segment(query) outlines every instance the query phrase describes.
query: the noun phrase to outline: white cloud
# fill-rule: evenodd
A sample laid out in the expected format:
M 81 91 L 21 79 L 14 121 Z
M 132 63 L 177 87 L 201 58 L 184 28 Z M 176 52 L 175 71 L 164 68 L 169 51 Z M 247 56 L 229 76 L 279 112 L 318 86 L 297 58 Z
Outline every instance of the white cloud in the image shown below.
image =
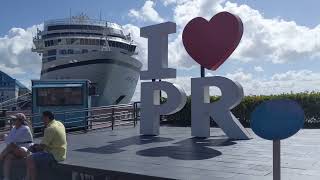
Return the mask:
M 13 76 L 22 74 L 26 74 L 27 73 L 20 68 L 22 67 L 11 67 L 13 68 L 8 67 L 4 64 L 0 64 L 0 70 L 5 73 L 9 75 L 9 76 Z
M 271 79 L 275 81 L 316 81 L 320 80 L 320 73 L 315 73 L 310 70 L 300 70 L 296 71 L 292 70 L 284 73 L 277 73 L 273 75 Z
M 137 20 L 145 22 L 148 21 L 152 22 L 157 23 L 163 22 L 164 20 L 154 8 L 156 4 L 155 3 L 154 1 L 148 0 L 147 0 L 142 7 L 138 10 L 134 9 L 130 9 L 129 12 L 129 17 L 132 17 L 137 19 Z
M 252 80 L 252 74 L 248 73 L 245 73 L 241 71 L 237 72 L 232 74 L 233 73 L 230 73 L 226 74 L 226 78 L 227 77 L 234 80 L 238 82 L 247 82 L 251 80 Z
M 319 57 L 320 43 L 319 35 L 320 33 L 320 25 L 314 28 L 310 28 L 296 24 L 294 21 L 288 21 L 278 18 L 269 19 L 264 17 L 260 12 L 246 5 L 238 5 L 234 3 L 226 2 L 224 9 L 240 16 L 244 24 L 244 35 L 241 43 L 240 44 L 233 57 L 243 61 L 260 60 L 267 60 L 273 63 L 283 63 L 305 59 L 305 58 L 312 59 L 312 57 Z
M 265 70 L 260 66 L 255 66 L 254 69 L 256 72 L 263 72 Z
M 174 35 L 170 35 L 169 50 L 169 66 L 190 69 L 197 65 L 186 52 L 182 43 L 181 37 L 184 26 L 193 18 L 201 16 L 208 20 L 217 13 L 225 10 L 240 16 L 244 24 L 244 34 L 239 46 L 228 61 L 239 61 L 238 66 L 242 63 L 250 63 L 253 61 L 267 61 L 271 64 L 286 63 L 294 63 L 298 61 L 311 61 L 319 57 L 320 53 L 320 25 L 312 28 L 299 25 L 293 21 L 287 21 L 280 18 L 266 18 L 258 11 L 245 4 L 240 5 L 223 0 L 161 0 L 165 6 L 171 6 L 174 14 L 173 21 L 177 23 L 177 33 Z M 315 90 L 320 85 L 319 76 L 320 74 L 309 70 L 301 70 L 289 71 L 282 73 L 275 73 L 270 77 L 266 79 L 258 78 L 257 73 L 269 71 L 272 65 L 267 67 L 255 66 L 253 73 L 246 73 L 240 69 L 233 73 L 224 74 L 230 78 L 236 80 L 243 85 L 246 95 L 255 94 L 275 94 L 293 91 L 293 92 L 310 91 Z M 187 77 L 180 77 L 176 82 L 181 84 L 189 93 L 191 85 L 188 85 Z M 145 42 L 142 58 L 146 63 L 146 44 Z
M 231 57 L 230 61 L 238 61 L 248 63 L 255 61 L 268 61 L 271 63 L 284 63 L 302 60 L 309 61 L 319 57 L 320 43 L 320 25 L 311 28 L 299 25 L 293 21 L 286 21 L 280 18 L 265 18 L 262 13 L 246 5 L 240 5 L 222 0 L 164 0 L 156 2 L 161 2 L 166 6 L 171 6 L 174 14 L 172 21 L 177 22 L 177 34 L 169 36 L 169 66 L 176 68 L 194 68 L 196 64 L 185 51 L 181 38 L 182 31 L 187 22 L 196 17 L 200 16 L 209 20 L 212 16 L 221 11 L 226 10 L 240 16 L 243 21 L 245 30 L 243 37 L 239 46 Z M 35 79 L 39 78 L 41 63 L 40 57 L 36 53 L 32 53 L 30 49 L 32 46 L 32 34 L 35 34 L 36 25 L 27 29 L 17 28 L 12 28 L 6 36 L 0 37 L 0 69 L 25 83 L 30 83 L 30 79 Z M 225 75 L 230 78 L 238 81 L 244 88 L 246 95 L 253 94 L 270 94 L 294 91 L 297 92 L 308 90 L 315 90 L 320 84 L 320 74 L 306 69 L 275 73 L 270 77 L 266 79 L 261 79 L 256 76 L 257 72 L 268 72 L 270 67 L 264 67 L 254 66 L 255 74 L 247 73 L 240 69 L 232 73 L 226 73 Z M 155 2 L 147 0 L 141 8 L 137 9 L 131 9 L 128 15 L 141 22 L 148 23 L 157 23 L 165 21 L 155 9 Z M 128 24 L 123 27 L 130 33 L 137 44 L 139 53 L 136 57 L 142 61 L 144 70 L 146 68 L 147 60 L 147 40 L 140 37 L 140 28 L 132 24 Z M 170 81 L 181 85 L 190 95 L 190 77 L 184 76 Z M 137 101 L 140 96 L 140 80 L 134 97 Z
M 240 72 L 236 72 L 232 74 L 228 74 L 227 77 L 234 80 L 239 82 L 244 88 L 245 95 L 258 95 L 265 94 L 263 95 L 278 94 L 291 92 L 320 91 L 319 84 L 320 86 L 320 73 L 313 72 L 309 70 L 299 70 L 295 71 L 291 70 L 283 73 L 277 73 L 273 74 L 270 78 L 265 79 L 257 78 L 252 78 L 252 75 L 250 73 Z
M 184 26 L 192 19 L 196 17 L 203 17 L 208 20 L 217 13 L 225 10 L 240 16 L 244 24 L 244 34 L 239 46 L 229 59 L 243 62 L 256 61 L 269 61 L 275 64 L 308 59 L 313 59 L 320 56 L 320 25 L 313 28 L 302 26 L 297 24 L 293 21 L 288 21 L 278 18 L 265 18 L 259 11 L 252 8 L 247 5 L 240 5 L 222 0 L 163 0 L 164 5 L 173 5 L 174 18 L 173 19 L 177 24 L 177 31 L 176 38 L 169 43 L 169 59 L 174 65 L 184 68 L 190 68 L 196 65 L 186 52 L 182 43 L 181 37 Z
M 165 6 L 166 6 L 176 3 L 177 0 L 162 0 L 162 1 L 164 5 Z
M 293 93 L 309 91 L 320 91 L 320 73 L 313 72 L 309 70 L 301 70 L 293 71 L 293 70 L 281 73 L 275 73 L 270 77 L 266 79 L 260 78 L 259 77 L 255 78 L 251 73 L 247 73 L 242 70 L 243 69 L 239 69 L 235 72 L 226 74 L 225 77 L 229 78 L 241 84 L 244 90 L 244 95 L 268 95 L 275 94 L 288 93 L 293 92 Z M 166 81 L 174 83 L 180 86 L 186 91 L 187 95 L 191 95 L 191 78 L 193 77 L 187 76 L 177 77 L 177 79 L 171 79 Z M 140 81 L 139 81 L 136 92 L 133 99 L 135 101 L 140 101 Z M 220 93 L 217 88 L 210 88 L 210 95 L 219 95 Z M 211 76 L 210 72 L 207 74 Z
M 139 54 L 135 55 L 135 59 L 136 58 L 140 61 L 141 61 L 143 65 L 143 69 L 146 69 L 147 61 L 147 39 L 145 38 L 141 38 L 140 35 L 140 28 L 132 24 L 127 24 L 123 26 L 124 30 L 131 34 L 132 39 L 137 43 L 137 53 Z
M 31 52 L 31 49 L 33 45 L 32 39 L 36 32 L 36 28 L 42 28 L 42 25 L 36 25 L 26 29 L 20 28 L 13 28 L 9 30 L 8 34 L 0 38 L 0 70 L 6 73 L 25 84 L 26 86 L 30 86 L 30 79 L 38 79 L 40 76 L 41 65 L 41 61 L 40 56 L 35 53 Z

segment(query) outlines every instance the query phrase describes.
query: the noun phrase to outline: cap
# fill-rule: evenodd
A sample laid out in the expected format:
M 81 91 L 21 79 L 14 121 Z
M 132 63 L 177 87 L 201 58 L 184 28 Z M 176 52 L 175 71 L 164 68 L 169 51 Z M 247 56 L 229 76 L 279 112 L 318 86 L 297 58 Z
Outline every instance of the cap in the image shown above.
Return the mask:
M 9 117 L 11 117 L 11 118 L 16 120 L 17 119 L 25 121 L 27 120 L 25 115 L 22 113 L 18 113 Z

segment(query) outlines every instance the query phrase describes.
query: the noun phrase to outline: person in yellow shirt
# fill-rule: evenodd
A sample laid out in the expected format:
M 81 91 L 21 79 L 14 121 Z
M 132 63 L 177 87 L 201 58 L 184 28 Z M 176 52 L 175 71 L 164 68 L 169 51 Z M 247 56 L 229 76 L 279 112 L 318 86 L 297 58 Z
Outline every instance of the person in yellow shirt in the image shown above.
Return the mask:
M 59 121 L 55 120 L 53 113 L 49 111 L 45 111 L 41 114 L 43 115 L 42 119 L 46 127 L 44 131 L 44 136 L 40 144 L 35 144 L 28 149 L 33 153 L 27 157 L 27 179 L 36 180 L 38 167 L 50 168 L 50 164 L 51 165 L 60 161 L 64 161 L 66 158 L 67 144 L 66 135 L 66 131 L 64 125 Z

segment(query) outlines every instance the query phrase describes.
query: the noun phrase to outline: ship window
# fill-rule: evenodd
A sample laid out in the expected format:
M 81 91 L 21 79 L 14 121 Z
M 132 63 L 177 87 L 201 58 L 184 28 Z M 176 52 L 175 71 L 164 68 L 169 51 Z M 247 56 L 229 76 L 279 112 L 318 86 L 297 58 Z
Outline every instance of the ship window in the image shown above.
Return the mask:
M 99 40 L 95 39 L 89 39 L 89 45 L 99 45 Z
M 88 39 L 85 39 L 84 43 L 85 42 L 84 44 L 86 45 L 90 44 L 88 43 Z
M 68 45 L 75 44 L 73 43 L 77 40 L 74 38 L 70 38 L 66 39 L 67 46 Z
M 72 49 L 68 49 L 68 54 L 74 54 L 74 51 Z
M 67 51 L 63 49 L 64 50 L 60 50 L 60 54 L 65 55 L 63 54 L 67 54 Z
M 88 53 L 88 50 L 86 49 L 82 49 L 82 53 Z
M 53 44 L 54 46 L 58 45 L 58 41 L 57 40 L 53 40 Z
M 48 51 L 47 55 L 50 56 L 58 54 L 57 53 L 56 49 L 52 49 L 54 50 L 48 50 Z
M 74 52 L 74 54 L 80 54 L 81 52 L 81 50 L 77 49 L 75 49 Z
M 108 41 L 109 46 L 112 47 L 122 48 L 122 49 L 133 52 L 135 50 L 135 46 L 124 43 L 112 41 Z
M 106 45 L 106 41 L 104 40 L 100 40 L 100 45 L 105 46 Z
M 63 32 L 59 33 L 54 33 L 41 36 L 43 37 L 43 39 L 56 37 L 67 36 L 85 36 L 92 35 L 99 36 L 103 36 L 103 34 L 101 33 L 95 33 L 79 32 Z
M 132 46 L 132 47 L 131 51 L 134 52 L 136 48 L 136 46 Z
M 52 56 L 54 57 L 49 57 L 48 56 L 47 61 L 52 61 L 56 60 L 56 56 Z
M 72 44 L 77 40 L 75 38 L 71 38 L 71 44 Z
M 94 30 L 103 30 L 103 27 L 101 26 L 84 25 L 56 25 L 54 26 L 48 26 L 48 31 L 56 30 L 71 29 L 79 29 Z
M 85 40 L 84 39 L 80 39 L 80 45 L 85 45 Z
M 114 47 L 114 42 L 112 41 L 108 41 L 109 46 Z

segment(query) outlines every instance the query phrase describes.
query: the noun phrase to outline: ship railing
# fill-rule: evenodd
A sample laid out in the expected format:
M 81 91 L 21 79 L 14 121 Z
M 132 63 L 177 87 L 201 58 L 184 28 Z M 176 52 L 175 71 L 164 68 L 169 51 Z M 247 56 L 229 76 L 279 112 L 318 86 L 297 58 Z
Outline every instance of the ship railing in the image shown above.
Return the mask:
M 135 127 L 137 123 L 140 118 L 140 108 L 139 106 L 140 102 L 133 102 L 135 103 L 106 106 L 82 109 L 78 109 L 66 111 L 57 111 L 53 112 L 56 117 L 60 117 L 60 121 L 65 125 L 67 132 L 87 132 L 93 130 L 108 128 L 114 129 L 115 126 L 126 125 Z M 10 117 L 8 115 L 0 118 L 0 125 L 2 121 L 3 127 L 0 127 L 0 132 L 7 132 L 13 127 L 13 123 Z M 42 135 L 44 127 L 43 122 L 32 123 L 33 132 L 35 136 Z M 40 119 L 42 115 L 38 113 L 36 114 L 26 114 L 28 121 L 32 122 L 33 119 Z
M 44 23 L 46 26 L 51 25 L 68 24 L 73 24 L 80 25 L 78 24 L 85 25 L 92 25 L 105 26 L 109 23 L 107 21 L 91 19 L 82 19 L 68 18 L 65 18 L 61 19 L 57 19 L 44 21 L 46 22 Z

